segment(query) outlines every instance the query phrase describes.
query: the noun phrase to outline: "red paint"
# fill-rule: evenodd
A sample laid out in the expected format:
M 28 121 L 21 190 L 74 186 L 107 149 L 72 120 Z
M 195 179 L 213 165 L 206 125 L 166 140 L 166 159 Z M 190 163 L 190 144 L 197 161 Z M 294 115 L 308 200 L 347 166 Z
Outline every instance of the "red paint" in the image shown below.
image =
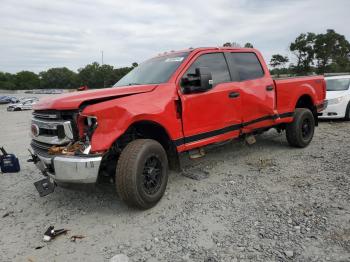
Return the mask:
M 121 136 L 131 124 L 140 121 L 150 121 L 164 127 L 171 139 L 176 140 L 224 128 L 228 126 L 238 125 L 264 117 L 272 117 L 234 130 L 193 141 L 189 141 L 176 147 L 179 152 L 238 137 L 242 133 L 248 133 L 255 129 L 267 127 L 283 123 L 287 123 L 293 120 L 292 116 L 272 120 L 273 115 L 293 112 L 299 98 L 303 95 L 308 95 L 315 106 L 322 104 L 325 98 L 325 84 L 322 76 L 316 76 L 278 80 L 272 80 L 267 67 L 260 53 L 255 49 L 213 48 L 199 48 L 193 50 L 171 77 L 167 83 L 156 85 L 146 85 L 90 90 L 57 96 L 41 101 L 34 106 L 34 110 L 54 109 L 58 110 L 77 109 L 84 101 L 97 99 L 103 101 L 88 106 L 83 109 L 83 114 L 96 116 L 98 120 L 98 126 L 92 137 L 92 150 L 101 152 L 107 150 L 117 138 Z M 264 77 L 254 80 L 240 82 L 220 83 L 207 92 L 194 94 L 181 94 L 179 81 L 187 69 L 199 55 L 213 52 L 254 52 L 260 61 L 265 73 Z M 238 98 L 230 99 L 227 94 L 234 91 L 241 93 Z M 178 113 L 176 100 L 180 100 L 182 105 L 182 117 Z M 266 86 L 273 86 L 273 91 L 267 91 Z

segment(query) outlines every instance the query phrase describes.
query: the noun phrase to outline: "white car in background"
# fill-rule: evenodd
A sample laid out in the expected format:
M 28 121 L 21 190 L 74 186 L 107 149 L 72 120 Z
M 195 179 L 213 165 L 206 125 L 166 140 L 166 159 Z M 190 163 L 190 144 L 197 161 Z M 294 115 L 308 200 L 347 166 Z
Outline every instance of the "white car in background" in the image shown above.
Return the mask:
M 325 78 L 327 87 L 327 91 L 326 98 L 328 104 L 326 109 L 319 115 L 319 118 L 324 119 L 338 119 L 343 118 L 346 120 L 350 120 L 350 75 L 343 75 L 339 76 L 333 76 Z
M 10 104 L 7 108 L 7 111 L 18 111 L 27 110 L 31 110 L 33 105 L 40 99 L 36 98 L 32 98 L 26 99 L 24 98 L 20 100 L 20 102 L 14 104 Z

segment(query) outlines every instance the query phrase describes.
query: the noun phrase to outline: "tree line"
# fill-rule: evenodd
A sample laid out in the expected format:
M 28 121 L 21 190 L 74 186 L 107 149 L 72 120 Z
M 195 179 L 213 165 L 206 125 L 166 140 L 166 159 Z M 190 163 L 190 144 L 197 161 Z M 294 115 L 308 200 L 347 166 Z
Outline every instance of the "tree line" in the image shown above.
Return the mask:
M 344 35 L 339 34 L 332 29 L 328 29 L 325 33 L 317 34 L 309 32 L 307 33 L 301 33 L 294 41 L 289 44 L 288 48 L 294 59 L 294 63 L 289 63 L 292 59 L 287 55 L 277 54 L 273 54 L 269 63 L 272 68 L 271 73 L 277 75 L 283 74 L 294 75 L 305 75 L 314 73 L 318 74 L 344 72 L 350 72 L 350 44 Z M 239 43 L 233 42 L 234 43 L 227 42 L 222 46 L 233 46 L 240 47 Z M 246 43 L 244 47 L 252 48 L 254 46 L 250 43 Z
M 270 62 L 271 67 L 273 67 L 272 73 L 279 75 L 280 74 L 287 74 L 304 75 L 313 73 L 320 74 L 329 73 L 346 72 L 350 72 L 350 44 L 344 35 L 339 34 L 332 29 L 328 29 L 325 33 L 317 34 L 309 32 L 300 34 L 289 46 L 289 49 L 294 57 L 294 63 L 290 63 L 287 67 L 286 65 L 290 60 L 288 56 L 279 54 L 273 55 Z
M 304 75 L 316 73 L 318 74 L 342 72 L 350 72 L 350 44 L 344 35 L 339 34 L 332 29 L 328 29 L 325 33 L 317 34 L 309 32 L 300 34 L 294 41 L 289 44 L 288 49 L 295 59 L 290 59 L 289 55 L 273 54 L 269 63 L 272 68 L 270 74 L 277 75 Z M 96 62 L 79 69 L 77 73 L 65 67 L 59 68 L 52 68 L 38 74 L 28 71 L 22 71 L 15 74 L 0 72 L 0 89 L 7 89 L 11 90 L 18 89 L 74 89 L 80 86 L 87 86 L 90 88 L 96 88 L 109 87 L 118 81 L 138 64 L 134 63 L 129 67 L 115 68 L 111 65 L 104 64 L 102 65 Z M 226 42 L 222 46 L 231 47 L 240 47 L 240 44 L 233 42 Z M 249 48 L 253 48 L 252 43 L 246 43 L 244 47 Z M 295 62 L 288 63 L 292 60 Z
M 131 67 L 114 68 L 113 66 L 105 64 L 101 65 L 96 62 L 91 63 L 82 68 L 78 69 L 77 73 L 65 67 L 49 69 L 38 74 L 30 71 L 22 71 L 15 74 L 0 72 L 0 89 L 14 90 L 47 89 L 75 89 L 81 86 L 87 86 L 90 88 L 95 88 L 110 87 L 118 81 L 131 70 L 139 64 L 133 63 Z

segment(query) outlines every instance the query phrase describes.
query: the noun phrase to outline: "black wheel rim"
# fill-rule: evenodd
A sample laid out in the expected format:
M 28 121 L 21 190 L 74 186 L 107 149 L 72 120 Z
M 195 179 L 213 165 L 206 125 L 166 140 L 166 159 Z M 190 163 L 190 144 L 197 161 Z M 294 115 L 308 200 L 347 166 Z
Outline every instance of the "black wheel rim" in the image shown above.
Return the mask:
M 151 156 L 146 160 L 143 171 L 143 188 L 146 193 L 150 195 L 156 194 L 161 186 L 162 180 L 162 166 L 161 162 L 157 156 Z
M 312 128 L 311 124 L 310 119 L 304 119 L 302 123 L 302 127 L 301 125 L 302 131 L 302 137 L 305 139 L 309 138 L 312 132 Z

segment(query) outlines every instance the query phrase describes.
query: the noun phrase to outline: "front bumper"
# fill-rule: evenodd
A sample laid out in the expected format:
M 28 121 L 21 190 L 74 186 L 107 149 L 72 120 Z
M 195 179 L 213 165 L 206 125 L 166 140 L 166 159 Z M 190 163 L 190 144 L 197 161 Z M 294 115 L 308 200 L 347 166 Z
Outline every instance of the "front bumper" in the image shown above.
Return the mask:
M 102 156 L 93 156 L 89 155 L 83 156 L 55 156 L 49 157 L 45 156 L 37 155 L 40 160 L 36 165 L 44 174 L 46 174 L 57 183 L 66 183 L 85 184 L 96 183 L 98 176 L 100 165 L 102 160 Z

